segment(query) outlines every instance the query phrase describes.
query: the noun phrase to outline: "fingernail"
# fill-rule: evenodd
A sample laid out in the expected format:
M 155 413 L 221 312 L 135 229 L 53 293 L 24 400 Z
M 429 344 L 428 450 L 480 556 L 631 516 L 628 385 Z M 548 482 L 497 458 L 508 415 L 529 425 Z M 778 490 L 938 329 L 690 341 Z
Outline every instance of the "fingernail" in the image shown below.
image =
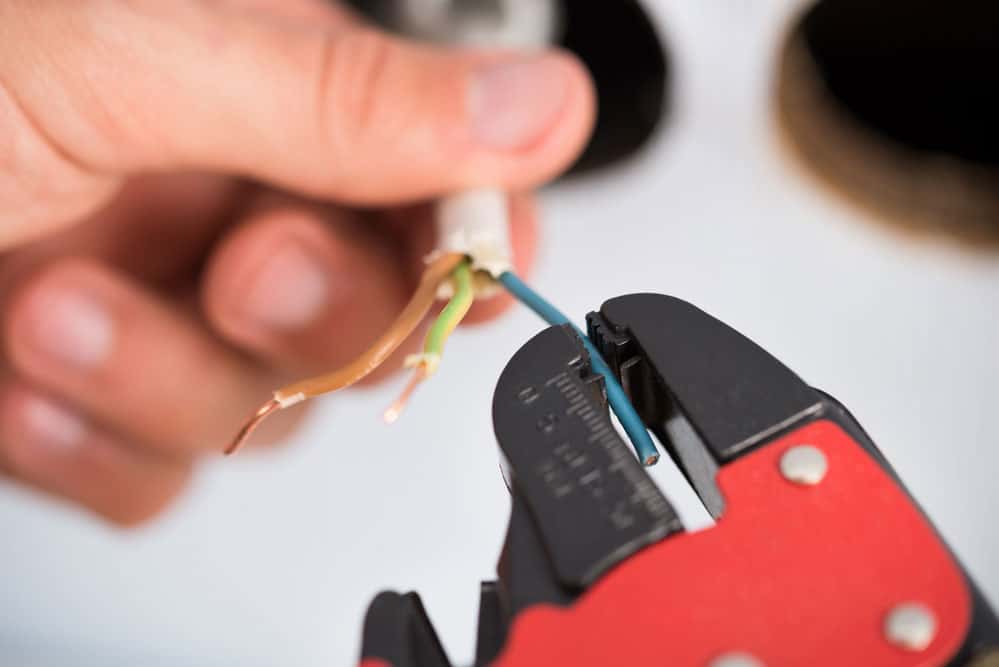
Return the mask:
M 88 428 L 86 422 L 72 411 L 46 398 L 38 396 L 27 396 L 20 401 L 13 420 L 17 429 L 17 438 L 21 447 L 29 447 L 36 451 L 64 453 L 75 449 L 83 442 Z
M 59 363 L 84 369 L 99 366 L 110 357 L 114 341 L 114 325 L 112 317 L 104 305 L 93 295 L 70 286 L 46 286 L 34 295 L 28 307 L 27 344 Z
M 329 291 L 330 277 L 325 267 L 315 255 L 300 245 L 299 241 L 289 241 L 277 248 L 257 271 L 249 286 L 242 305 L 244 314 L 256 324 L 271 329 L 292 330 L 301 328 L 316 320 L 326 307 L 330 297 Z
M 554 56 L 537 56 L 511 62 L 497 63 L 486 66 L 475 74 L 470 88 L 469 103 L 473 131 L 480 144 L 497 149 L 513 149 L 524 148 L 537 141 L 548 132 L 560 115 L 570 86 L 570 71 L 562 59 Z

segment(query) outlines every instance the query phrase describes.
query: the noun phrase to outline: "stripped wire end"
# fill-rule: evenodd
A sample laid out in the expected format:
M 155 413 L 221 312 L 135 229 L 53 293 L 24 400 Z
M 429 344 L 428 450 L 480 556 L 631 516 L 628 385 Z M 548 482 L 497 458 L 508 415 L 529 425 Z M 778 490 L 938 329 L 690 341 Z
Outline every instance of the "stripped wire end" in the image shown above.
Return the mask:
M 383 418 L 386 424 L 393 424 L 399 419 L 416 390 L 422 382 L 429 377 L 426 366 L 421 364 L 416 369 L 411 378 L 396 401 L 383 413 Z
M 469 263 L 466 261 L 456 266 L 451 275 L 453 295 L 429 330 L 421 353 L 407 357 L 404 364 L 405 368 L 415 368 L 415 373 L 399 397 L 383 414 L 384 421 L 389 424 L 398 420 L 415 391 L 422 382 L 436 373 L 440 365 L 445 345 L 451 335 L 470 310 L 474 299 L 473 278 Z
M 249 437 L 262 421 L 275 412 L 283 408 L 281 404 L 277 399 L 272 399 L 259 408 L 240 430 L 229 446 L 225 449 L 224 454 L 227 456 L 231 455 L 238 451 L 245 443 Z
M 428 263 L 416 291 L 403 311 L 384 334 L 363 354 L 345 366 L 330 373 L 300 381 L 277 390 L 273 398 L 262 406 L 246 423 L 224 452 L 227 456 L 236 452 L 261 422 L 272 413 L 320 395 L 348 387 L 360 381 L 384 363 L 402 344 L 419 325 L 430 311 L 436 300 L 436 295 L 441 283 L 447 281 L 452 272 L 466 261 L 465 255 L 454 253 L 440 253 Z
M 586 333 L 571 323 L 569 319 L 553 305 L 532 289 L 512 272 L 508 271 L 500 275 L 499 280 L 512 295 L 550 324 L 554 326 L 573 325 L 589 356 L 592 369 L 604 378 L 607 400 L 628 436 L 641 462 L 646 466 L 655 465 L 659 459 L 659 454 L 644 423 L 618 379 L 604 360 L 600 352 L 589 339 Z

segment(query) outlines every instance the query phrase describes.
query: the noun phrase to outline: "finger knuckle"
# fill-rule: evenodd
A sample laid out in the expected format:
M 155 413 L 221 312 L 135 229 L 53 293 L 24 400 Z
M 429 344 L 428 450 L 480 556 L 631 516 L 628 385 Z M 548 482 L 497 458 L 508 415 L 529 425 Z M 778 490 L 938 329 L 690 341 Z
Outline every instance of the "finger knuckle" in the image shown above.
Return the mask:
M 398 131 L 407 117 L 403 107 L 407 101 L 393 96 L 393 87 L 400 77 L 403 60 L 396 42 L 390 38 L 373 30 L 359 29 L 340 36 L 332 36 L 325 42 L 320 59 L 318 86 L 318 115 L 324 128 L 324 136 L 337 145 L 354 147 L 365 145 L 374 136 L 383 136 Z
M 7 86 L 0 83 L 0 225 L 3 229 L 0 242 L 35 236 L 40 230 L 59 226 L 89 211 L 105 194 L 112 180 L 87 169 L 52 134 L 45 131 L 43 122 L 31 117 L 25 105 L 17 99 Z

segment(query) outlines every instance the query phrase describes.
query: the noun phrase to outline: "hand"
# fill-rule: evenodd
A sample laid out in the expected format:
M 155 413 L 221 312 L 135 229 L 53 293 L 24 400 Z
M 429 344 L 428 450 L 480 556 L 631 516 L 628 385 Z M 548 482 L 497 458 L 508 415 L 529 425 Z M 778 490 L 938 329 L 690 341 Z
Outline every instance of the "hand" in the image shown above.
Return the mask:
M 319 0 L 79 0 L 68 3 L 13 0 L 0 4 L 0 309 L 5 357 L 0 368 L 0 469 L 13 478 L 84 506 L 120 524 L 136 524 L 156 514 L 183 488 L 199 456 L 216 453 L 260 400 L 287 379 L 336 367 L 360 353 L 397 314 L 409 296 L 432 233 L 422 201 L 473 185 L 495 185 L 523 193 L 569 164 L 587 137 L 594 115 L 593 91 L 582 68 L 566 55 L 452 51 L 408 43 L 369 29 L 346 10 Z M 528 264 L 534 243 L 532 198 L 522 193 L 511 198 L 518 264 Z M 477 310 L 475 320 L 497 314 L 502 302 Z

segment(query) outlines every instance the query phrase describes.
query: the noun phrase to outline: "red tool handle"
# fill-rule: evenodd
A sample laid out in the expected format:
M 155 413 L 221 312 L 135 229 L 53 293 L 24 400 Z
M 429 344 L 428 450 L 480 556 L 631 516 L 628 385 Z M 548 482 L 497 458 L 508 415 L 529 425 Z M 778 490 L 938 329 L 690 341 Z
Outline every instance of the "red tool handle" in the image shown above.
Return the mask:
M 644 665 L 705 666 L 718 656 L 732 652 L 747 652 L 768 666 L 942 665 L 958 651 L 970 625 L 971 603 L 963 575 L 929 523 L 889 474 L 835 423 L 818 420 L 722 468 L 717 480 L 727 506 L 716 526 L 700 532 L 675 535 L 639 553 L 604 576 L 571 607 L 536 606 L 515 618 L 506 646 L 496 663 L 499 667 Z M 885 624 L 889 614 L 901 603 L 917 602 L 930 611 L 937 624 L 934 639 L 922 650 L 904 649 L 886 639 Z M 829 466 L 821 482 L 809 486 L 788 481 L 780 471 L 780 459 L 788 449 L 806 443 L 822 450 Z

